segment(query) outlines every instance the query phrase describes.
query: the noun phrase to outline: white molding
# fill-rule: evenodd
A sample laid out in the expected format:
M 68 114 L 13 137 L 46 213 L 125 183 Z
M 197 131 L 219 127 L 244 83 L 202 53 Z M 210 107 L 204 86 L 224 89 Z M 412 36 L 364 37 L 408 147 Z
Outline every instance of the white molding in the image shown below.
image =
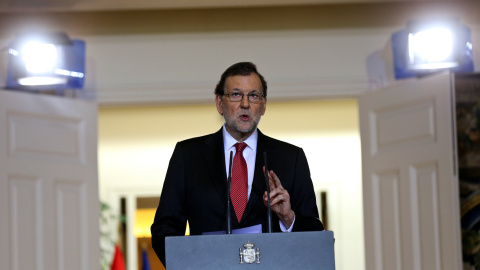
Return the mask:
M 0 0 L 0 13 L 17 12 L 34 12 L 39 10 L 44 11 L 56 12 L 67 11 L 103 11 L 130 10 L 163 9 L 188 9 L 213 8 L 266 7 L 277 7 L 286 6 L 309 5 L 351 3 L 375 3 L 392 2 L 415 1 L 413 0 L 316 0 L 231 0 L 227 1 L 217 0 L 205 0 L 201 1 L 191 0 L 182 0 L 184 1 L 170 0 L 155 1 L 145 0 L 117 0 L 114 5 L 113 2 L 108 0 L 97 0 L 93 1 L 83 0 L 70 0 L 68 1 L 54 0 L 48 2 L 32 0 L 25 0 L 18 4 L 14 1 Z
M 199 83 L 181 83 L 166 85 L 160 84 L 129 86 L 111 86 L 98 89 L 96 95 L 97 100 L 100 105 L 134 105 L 166 103 L 212 103 L 214 99 L 213 91 L 216 83 L 197 82 Z M 299 100 L 329 98 L 349 98 L 356 97 L 368 91 L 368 83 L 367 79 L 351 78 L 353 79 L 320 79 L 314 80 L 308 79 L 302 80 L 268 81 L 268 96 L 269 100 Z M 91 90 L 85 89 L 86 92 L 94 92 Z
M 355 97 L 369 90 L 368 87 L 368 79 L 349 78 L 351 79 L 333 79 L 311 80 L 302 80 L 278 82 L 272 82 L 269 86 L 269 97 L 272 99 L 287 99 L 298 100 L 314 98 L 336 98 Z

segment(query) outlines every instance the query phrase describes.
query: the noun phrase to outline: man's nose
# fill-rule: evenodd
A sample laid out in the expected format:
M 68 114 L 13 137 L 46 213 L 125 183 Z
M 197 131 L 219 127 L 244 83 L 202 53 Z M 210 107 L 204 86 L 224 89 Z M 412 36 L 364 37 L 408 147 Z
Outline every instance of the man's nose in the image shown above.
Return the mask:
M 248 95 L 243 95 L 241 102 L 240 100 L 241 104 L 240 103 L 241 107 L 246 108 L 248 108 L 250 104 L 250 102 L 248 98 Z

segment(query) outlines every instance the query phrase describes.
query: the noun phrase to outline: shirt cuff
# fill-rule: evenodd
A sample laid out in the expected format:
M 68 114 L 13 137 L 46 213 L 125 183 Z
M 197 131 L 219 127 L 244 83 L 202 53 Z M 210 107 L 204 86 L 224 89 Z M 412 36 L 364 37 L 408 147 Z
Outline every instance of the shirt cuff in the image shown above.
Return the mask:
M 295 222 L 296 215 L 295 217 L 294 215 L 294 219 L 291 225 L 287 230 L 286 226 L 285 226 L 282 221 L 279 221 L 280 228 L 282 232 L 291 232 L 294 224 Z

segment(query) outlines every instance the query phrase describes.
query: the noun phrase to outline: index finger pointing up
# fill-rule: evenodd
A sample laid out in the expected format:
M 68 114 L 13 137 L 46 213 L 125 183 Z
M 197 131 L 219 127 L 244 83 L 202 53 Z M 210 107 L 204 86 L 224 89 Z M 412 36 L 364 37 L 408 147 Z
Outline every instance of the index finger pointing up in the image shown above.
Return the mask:
M 273 170 L 270 170 L 269 173 L 269 180 L 271 188 L 271 189 L 282 188 L 283 188 L 279 179 L 277 175 L 275 174 Z
M 268 173 L 269 184 L 268 182 L 268 184 L 270 188 L 270 191 L 273 191 L 277 186 L 276 182 L 275 184 L 274 175 L 276 178 L 276 176 L 271 169 Z M 265 175 L 265 166 L 263 166 L 263 171 Z

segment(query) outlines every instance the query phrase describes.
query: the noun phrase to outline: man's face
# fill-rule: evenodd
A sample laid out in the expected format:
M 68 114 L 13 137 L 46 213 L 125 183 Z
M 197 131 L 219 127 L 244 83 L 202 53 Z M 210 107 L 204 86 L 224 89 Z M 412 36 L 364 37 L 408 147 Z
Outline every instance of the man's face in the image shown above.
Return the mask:
M 240 102 L 231 102 L 227 96 L 216 95 L 216 101 L 217 111 L 222 115 L 223 115 L 226 122 L 226 128 L 230 135 L 238 141 L 242 141 L 248 138 L 253 133 L 266 109 L 266 97 L 261 103 L 251 103 L 246 95 L 254 93 L 261 95 L 263 94 L 261 81 L 258 75 L 254 73 L 246 76 L 237 75 L 226 78 L 224 93 L 229 94 L 235 92 L 246 94 Z

